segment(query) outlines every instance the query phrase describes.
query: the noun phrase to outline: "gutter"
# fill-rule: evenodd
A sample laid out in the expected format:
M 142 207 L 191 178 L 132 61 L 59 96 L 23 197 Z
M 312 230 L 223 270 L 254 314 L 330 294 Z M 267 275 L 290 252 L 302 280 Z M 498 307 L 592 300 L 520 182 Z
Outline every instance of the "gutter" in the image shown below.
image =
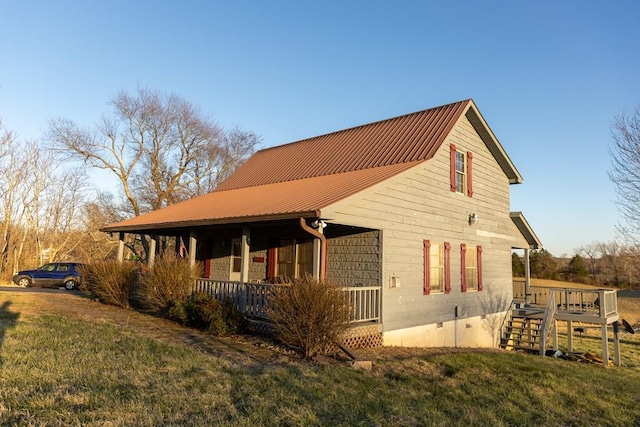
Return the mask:
M 327 263 L 327 240 L 325 236 L 321 233 L 314 229 L 308 226 L 304 218 L 300 216 L 300 225 L 303 230 L 317 238 L 321 241 L 320 259 L 319 278 L 320 281 L 326 279 Z

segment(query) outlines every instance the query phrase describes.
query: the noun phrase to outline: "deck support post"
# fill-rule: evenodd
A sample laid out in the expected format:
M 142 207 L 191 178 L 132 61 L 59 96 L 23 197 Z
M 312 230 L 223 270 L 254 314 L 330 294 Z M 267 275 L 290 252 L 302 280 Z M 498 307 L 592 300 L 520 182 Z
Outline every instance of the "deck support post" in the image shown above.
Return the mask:
M 573 352 L 573 331 L 572 322 L 571 320 L 567 320 L 567 334 L 568 342 L 567 344 L 568 348 L 568 352 Z
M 614 348 L 614 363 L 617 367 L 621 365 L 620 353 L 619 332 L 619 325 L 617 321 L 613 323 Z
M 554 319 L 553 322 L 553 349 L 557 351 L 559 347 L 558 338 L 558 323 L 556 319 Z
M 603 366 L 606 367 L 608 366 L 609 362 L 608 345 L 607 326 L 608 325 L 604 324 L 602 326 L 601 324 L 602 338 L 602 352 Z

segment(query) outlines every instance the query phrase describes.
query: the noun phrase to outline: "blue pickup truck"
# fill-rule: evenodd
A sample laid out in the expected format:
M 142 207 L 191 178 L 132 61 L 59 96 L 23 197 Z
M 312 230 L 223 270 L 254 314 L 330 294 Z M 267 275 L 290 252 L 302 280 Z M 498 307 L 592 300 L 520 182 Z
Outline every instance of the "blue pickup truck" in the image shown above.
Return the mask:
M 57 287 L 63 286 L 68 290 L 76 289 L 81 280 L 81 275 L 77 268 L 82 264 L 71 262 L 56 262 L 54 263 L 48 263 L 34 270 L 26 270 L 20 271 L 12 277 L 13 282 L 19 286 L 26 287 L 30 286 Z

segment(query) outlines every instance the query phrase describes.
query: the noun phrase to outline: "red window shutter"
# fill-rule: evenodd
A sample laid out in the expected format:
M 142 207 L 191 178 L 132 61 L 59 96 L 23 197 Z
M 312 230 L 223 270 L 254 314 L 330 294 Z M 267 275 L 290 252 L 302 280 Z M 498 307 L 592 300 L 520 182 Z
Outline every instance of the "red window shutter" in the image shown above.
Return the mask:
M 482 248 L 479 244 L 477 247 L 477 287 L 478 291 L 482 291 L 483 289 L 482 274 Z
M 466 269 L 466 247 L 465 243 L 460 245 L 461 251 L 461 292 L 466 292 L 467 290 Z
M 473 155 L 471 151 L 467 152 L 467 193 L 469 197 L 473 197 L 472 177 L 473 173 L 473 169 L 472 165 Z
M 269 243 L 269 247 L 267 251 L 267 279 L 274 279 L 276 276 L 276 268 L 277 264 L 276 260 L 277 254 L 277 239 L 270 239 Z
M 451 292 L 450 267 L 450 252 L 451 246 L 449 242 L 445 242 L 444 245 L 444 278 L 445 294 L 450 294 Z
M 430 293 L 430 240 L 423 240 L 424 268 L 424 272 L 423 295 L 429 295 Z
M 450 144 L 450 190 L 453 192 L 457 191 L 456 190 L 456 147 L 454 144 Z
M 211 278 L 211 259 L 206 259 L 205 261 L 204 278 Z

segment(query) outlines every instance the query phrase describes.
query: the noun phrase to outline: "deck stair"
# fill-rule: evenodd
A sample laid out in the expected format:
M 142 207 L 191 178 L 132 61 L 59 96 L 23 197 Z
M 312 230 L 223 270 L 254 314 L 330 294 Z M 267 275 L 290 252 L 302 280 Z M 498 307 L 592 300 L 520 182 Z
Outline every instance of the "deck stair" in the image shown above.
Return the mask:
M 501 336 L 501 348 L 512 350 L 519 350 L 534 353 L 540 352 L 540 343 L 542 332 L 542 327 L 545 310 L 541 309 L 521 308 L 516 308 L 511 311 L 510 316 L 503 327 L 503 332 Z

